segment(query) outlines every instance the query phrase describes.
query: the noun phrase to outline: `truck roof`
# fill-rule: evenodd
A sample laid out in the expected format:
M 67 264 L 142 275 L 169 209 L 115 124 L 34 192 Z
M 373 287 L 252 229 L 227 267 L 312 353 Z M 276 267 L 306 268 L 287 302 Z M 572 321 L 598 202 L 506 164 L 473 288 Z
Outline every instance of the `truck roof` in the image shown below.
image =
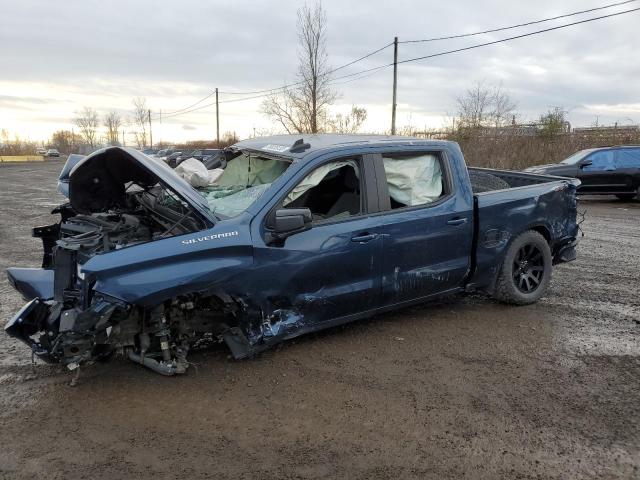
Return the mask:
M 415 137 L 403 136 L 377 135 L 316 134 L 294 134 L 290 135 L 278 135 L 248 139 L 235 144 L 232 148 L 261 151 L 265 154 L 285 157 L 296 160 L 306 156 L 310 153 L 328 149 L 344 148 L 371 144 L 402 145 L 411 145 L 440 146 L 451 142 L 439 140 L 420 139 Z

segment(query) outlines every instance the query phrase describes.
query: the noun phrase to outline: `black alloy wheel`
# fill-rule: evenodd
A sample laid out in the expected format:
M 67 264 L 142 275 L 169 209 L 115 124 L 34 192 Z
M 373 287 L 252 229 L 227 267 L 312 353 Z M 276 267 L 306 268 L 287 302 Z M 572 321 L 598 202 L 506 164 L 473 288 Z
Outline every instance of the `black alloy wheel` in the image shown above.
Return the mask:
M 531 294 L 541 285 L 545 270 L 545 260 L 542 251 L 534 244 L 524 244 L 518 251 L 513 262 L 513 280 L 517 289 L 523 293 L 527 294 Z

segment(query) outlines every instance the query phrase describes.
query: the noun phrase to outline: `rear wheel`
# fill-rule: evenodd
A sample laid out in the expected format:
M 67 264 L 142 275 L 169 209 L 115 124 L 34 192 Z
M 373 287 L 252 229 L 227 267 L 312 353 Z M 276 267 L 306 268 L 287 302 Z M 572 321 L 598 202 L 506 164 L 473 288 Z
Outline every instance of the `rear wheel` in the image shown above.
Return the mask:
M 521 234 L 514 239 L 508 248 L 497 279 L 494 297 L 503 302 L 518 305 L 526 305 L 536 302 L 546 291 L 550 282 L 552 266 L 552 257 L 549 245 L 544 237 L 538 232 L 531 230 Z
M 626 194 L 617 194 L 616 197 L 621 200 L 626 201 L 631 201 L 635 199 L 636 197 L 639 198 L 640 198 L 640 192 L 637 194 L 632 194 L 634 193 Z
M 510 186 L 507 182 L 496 176 L 488 173 L 475 171 L 469 171 L 468 173 L 473 193 L 479 193 L 497 190 L 501 190 L 510 188 Z

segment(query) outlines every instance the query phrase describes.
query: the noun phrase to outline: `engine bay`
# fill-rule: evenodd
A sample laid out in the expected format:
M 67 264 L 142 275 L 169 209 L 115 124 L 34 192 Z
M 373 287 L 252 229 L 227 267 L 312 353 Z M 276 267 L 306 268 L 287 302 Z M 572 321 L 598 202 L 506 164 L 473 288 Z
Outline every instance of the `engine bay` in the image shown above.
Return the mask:
M 123 248 L 127 246 L 198 231 L 205 227 L 200 219 L 181 201 L 161 187 L 157 186 L 150 189 L 137 191 L 127 195 L 127 207 L 117 208 L 102 212 L 69 216 L 60 224 L 60 236 L 56 244 L 62 248 L 78 251 L 81 263 L 95 254 Z

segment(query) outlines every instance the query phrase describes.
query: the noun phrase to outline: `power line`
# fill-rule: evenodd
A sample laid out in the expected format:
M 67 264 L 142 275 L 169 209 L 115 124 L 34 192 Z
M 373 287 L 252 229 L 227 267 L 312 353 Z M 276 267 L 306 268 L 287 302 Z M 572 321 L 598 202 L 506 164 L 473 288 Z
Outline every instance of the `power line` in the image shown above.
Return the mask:
M 626 0 L 626 1 L 610 4 L 603 6 L 556 16 L 505 27 L 503 27 L 487 30 L 471 33 L 438 37 L 424 39 L 399 41 L 399 43 L 420 43 L 438 41 L 462 38 L 508 30 L 543 23 L 555 20 L 606 9 L 638 1 L 639 0 Z
M 219 94 L 230 95 L 247 95 L 270 94 L 303 84 L 305 81 L 300 81 L 274 88 L 254 91 L 240 92 L 236 92 L 218 91 Z M 322 76 L 326 76 L 348 67 L 352 65 L 368 58 L 384 50 L 393 44 L 392 42 L 350 62 L 332 69 L 322 74 Z M 213 91 L 190 106 L 179 109 L 165 114 L 165 118 L 184 113 L 189 113 L 187 111 L 215 95 L 216 91 L 214 89 Z M 259 97 L 248 97 L 237 101 L 247 100 Z M 232 102 L 232 100 L 218 102 L 221 103 L 225 103 Z M 206 106 L 212 105 L 211 103 Z
M 350 62 L 330 70 L 326 72 L 322 73 L 322 76 L 326 76 L 336 72 L 352 65 L 370 57 L 380 52 L 393 45 L 393 41 L 369 53 Z M 243 95 L 252 94 L 269 93 L 305 83 L 304 81 L 301 81 L 275 88 L 263 90 L 254 91 L 250 92 L 230 92 L 220 91 L 219 94 L 234 95 Z M 631 0 L 636 1 L 638 0 Z
M 354 77 L 365 73 L 375 73 L 380 70 L 388 67 L 390 65 L 382 65 L 374 68 L 340 76 L 333 79 L 328 83 L 332 85 L 336 84 L 337 85 L 365 78 L 370 75 L 363 75 L 359 78 L 355 78 L 344 82 L 337 82 L 337 80 Z M 219 104 L 226 103 L 233 103 L 267 97 L 271 94 L 272 90 L 268 90 L 269 93 L 265 93 L 253 96 L 227 100 L 222 100 L 218 102 Z M 182 115 L 194 112 L 215 105 L 215 101 L 207 104 L 199 106 L 188 111 L 179 111 L 171 115 L 162 114 L 164 119 Z M 301 88 L 300 86 L 295 88 Z
M 639 11 L 640 7 L 637 8 L 611 14 L 591 18 L 583 20 L 548 28 L 510 37 L 451 50 L 445 51 L 423 56 L 398 61 L 397 64 L 408 63 L 451 54 L 474 49 L 487 46 L 506 42 L 526 37 L 535 35 L 590 22 L 634 12 Z M 358 74 L 362 74 L 383 68 L 391 67 L 395 63 L 391 63 L 357 72 Z
M 187 107 L 182 108 L 172 112 L 168 112 L 164 115 L 166 116 L 170 116 L 177 113 L 187 110 L 197 105 L 211 97 L 217 93 L 214 89 L 211 93 L 199 100 L 193 104 Z
M 482 47 L 501 43 L 526 37 L 535 35 L 590 22 L 634 12 L 639 11 L 640 7 L 624 11 L 600 16 L 582 20 L 544 29 L 506 38 L 465 47 L 438 53 L 422 56 L 400 61 L 397 63 L 407 63 L 440 56 L 451 54 Z M 386 65 L 389 66 L 393 65 L 393 63 Z
M 408 63 L 465 51 L 510 41 L 582 24 L 635 12 L 640 10 L 640 7 L 637 8 L 582 20 L 549 28 L 539 30 L 497 40 L 432 54 L 399 61 L 398 64 Z M 393 66 L 394 62 L 382 65 L 334 78 L 331 82 L 342 79 L 357 76 L 376 71 Z M 186 114 L 206 108 L 215 104 L 215 102 L 194 108 L 193 109 L 172 115 L 163 115 L 164 118 Z M 265 94 L 230 100 L 225 100 L 218 103 L 229 103 L 255 99 L 264 97 L 270 94 L 266 93 Z M 296 84 L 286 85 L 280 88 L 287 88 L 293 85 L 298 85 L 305 82 L 297 82 Z M 272 92 L 280 89 L 270 89 L 263 92 Z

